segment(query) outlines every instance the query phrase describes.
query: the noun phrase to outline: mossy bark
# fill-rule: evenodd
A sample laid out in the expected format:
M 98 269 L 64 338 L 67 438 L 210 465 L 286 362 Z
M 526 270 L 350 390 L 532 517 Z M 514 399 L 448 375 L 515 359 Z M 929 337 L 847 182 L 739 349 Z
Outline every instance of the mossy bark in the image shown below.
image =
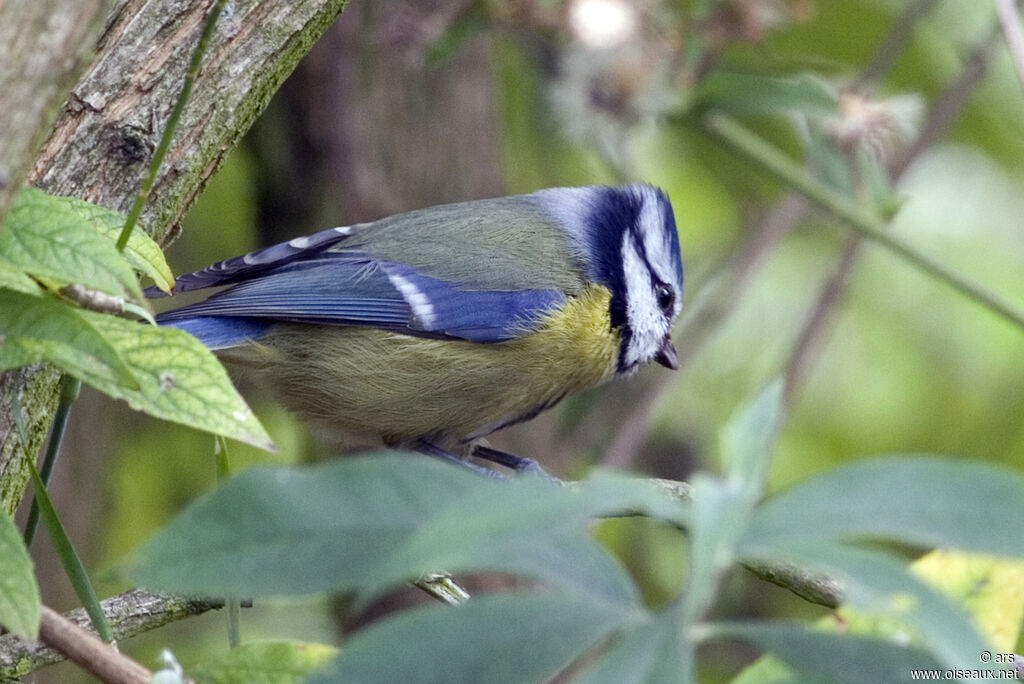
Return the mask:
M 213 0 L 119 0 L 102 18 L 103 29 L 92 58 L 62 103 L 55 125 L 40 150 L 23 165 L 30 183 L 52 194 L 76 196 L 120 211 L 128 211 L 182 86 L 190 58 Z M 266 106 L 273 93 L 342 10 L 347 0 L 234 0 L 222 14 L 188 104 L 142 216 L 142 226 L 164 244 L 178 233 L 181 219 L 225 157 Z M 38 453 L 55 403 L 58 374 L 48 367 L 34 367 L 0 374 L 0 506 L 11 512 L 20 500 L 26 481 L 25 455 Z M 21 84 L 20 91 L 29 93 L 48 88 L 59 94 L 52 82 L 62 80 L 42 69 L 0 71 L 0 83 L 26 78 L 40 81 Z M 49 25 L 20 31 L 16 7 L 26 3 L 18 0 L 0 7 L 0 31 L 19 35 L 50 31 Z M 55 12 L 67 14 L 76 3 L 56 0 L 33 0 L 36 4 L 56 5 Z M 14 415 L 20 411 L 27 440 L 21 440 Z M 26 174 L 8 170 L 5 177 L 19 181 Z M 84 42 L 91 35 L 80 30 L 72 34 Z M 0 138 L 15 134 L 0 126 Z M 60 54 L 52 55 L 52 64 L 62 64 Z M 5 111 L 2 91 L 0 87 L 0 112 Z

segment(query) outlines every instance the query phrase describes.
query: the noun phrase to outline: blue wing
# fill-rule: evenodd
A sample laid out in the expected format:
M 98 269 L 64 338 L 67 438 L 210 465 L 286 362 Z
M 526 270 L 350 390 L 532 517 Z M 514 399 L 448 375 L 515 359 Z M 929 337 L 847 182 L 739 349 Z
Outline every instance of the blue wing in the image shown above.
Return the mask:
M 213 264 L 205 268 L 177 278 L 174 287 L 175 293 L 225 285 L 241 282 L 295 261 L 305 259 L 345 239 L 353 233 L 356 227 L 336 227 L 267 247 Z M 164 297 L 164 293 L 155 287 L 151 287 L 146 290 L 147 297 L 152 298 Z
M 542 315 L 563 302 L 563 294 L 555 290 L 479 290 L 467 285 L 456 285 L 425 275 L 409 265 L 375 259 L 357 246 L 325 250 L 345 237 L 336 228 L 307 237 L 305 246 L 292 241 L 228 260 L 178 279 L 184 290 L 217 285 L 233 284 L 204 301 L 159 315 L 156 321 L 190 331 L 211 348 L 227 348 L 258 337 L 274 320 L 333 325 L 369 326 L 417 336 L 461 339 L 488 344 L 512 339 L 531 329 Z

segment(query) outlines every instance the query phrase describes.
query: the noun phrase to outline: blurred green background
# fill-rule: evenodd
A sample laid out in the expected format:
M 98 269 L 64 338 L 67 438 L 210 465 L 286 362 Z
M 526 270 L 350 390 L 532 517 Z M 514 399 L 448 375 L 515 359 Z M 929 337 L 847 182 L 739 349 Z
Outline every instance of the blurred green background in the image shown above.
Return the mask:
M 875 152 L 896 160 L 928 122 L 980 45 L 986 66 L 937 138 L 917 151 L 895 188 L 902 202 L 890 230 L 1016 303 L 1024 303 L 1024 98 L 989 2 L 950 0 L 924 2 L 821 0 L 448 1 L 352 0 L 337 23 L 299 67 L 202 195 L 168 255 L 176 274 L 295 235 L 439 203 L 529 191 L 548 186 L 644 180 L 664 188 L 674 202 L 687 277 L 686 312 L 674 335 L 685 366 L 675 375 L 659 367 L 563 403 L 557 410 L 494 437 L 493 445 L 537 458 L 556 474 L 572 477 L 597 464 L 682 480 L 695 469 L 716 469 L 715 434 L 731 411 L 762 384 L 785 369 L 825 283 L 837 269 L 849 236 L 829 215 L 802 208 L 780 185 L 709 137 L 693 104 L 705 76 L 726 71 L 783 76 L 811 75 L 834 94 L 853 90 L 889 117 Z M 858 251 L 806 357 L 771 475 L 776 489 L 851 459 L 886 452 L 933 452 L 996 462 L 1024 471 L 1024 333 L 885 251 L 867 244 Z M 215 483 L 212 437 L 150 420 L 87 390 L 75 409 L 54 488 L 60 510 L 91 568 L 108 568 L 179 507 Z M 681 549 L 675 536 L 653 524 L 627 522 L 602 529 L 655 603 L 667 598 L 680 584 Z M 243 614 L 242 639 L 273 636 L 332 642 L 335 627 L 331 602 L 316 600 L 259 607 Z M 330 455 L 330 448 L 265 399 L 260 387 L 242 387 L 282 451 L 269 455 L 231 444 L 231 459 L 238 469 L 259 462 L 296 462 Z M 208 614 L 122 645 L 146 665 L 154 665 L 160 647 L 171 646 L 186 665 L 224 647 L 223 617 Z M 741 572 L 729 578 L 719 614 L 818 616 L 822 611 Z M 809 130 L 835 124 L 781 110 L 743 118 L 767 138 L 803 162 Z M 74 606 L 73 597 L 44 542 L 38 552 L 45 601 L 58 609 Z M 741 665 L 751 654 L 725 648 L 709 655 L 708 681 Z M 38 681 L 71 681 L 73 670 L 62 666 L 43 672 Z M 889 67 L 865 84 L 856 76 L 880 60 Z M 103 596 L 127 589 L 110 576 L 98 586 Z M 906 28 L 906 41 L 887 48 L 893 26 Z

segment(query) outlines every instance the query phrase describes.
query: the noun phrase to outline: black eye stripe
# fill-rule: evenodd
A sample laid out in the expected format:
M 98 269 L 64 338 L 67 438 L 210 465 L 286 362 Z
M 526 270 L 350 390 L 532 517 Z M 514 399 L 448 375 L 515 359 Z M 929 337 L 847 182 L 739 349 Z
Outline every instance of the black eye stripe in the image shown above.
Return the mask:
M 646 246 L 639 233 L 633 226 L 630 230 L 631 241 L 638 255 L 644 264 L 651 279 L 651 287 L 655 294 L 658 306 L 662 311 L 667 312 L 673 308 L 675 295 L 672 288 L 661 280 L 655 273 L 655 271 L 647 255 Z

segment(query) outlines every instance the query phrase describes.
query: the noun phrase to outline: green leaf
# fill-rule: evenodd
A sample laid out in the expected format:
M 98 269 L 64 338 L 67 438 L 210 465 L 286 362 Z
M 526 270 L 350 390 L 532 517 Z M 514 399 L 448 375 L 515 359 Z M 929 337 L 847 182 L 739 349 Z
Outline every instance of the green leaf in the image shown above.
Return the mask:
M 943 670 L 943 666 L 928 653 L 918 648 L 902 646 L 890 641 L 810 630 L 792 623 L 763 621 L 759 622 L 729 622 L 713 623 L 707 626 L 712 637 L 737 639 L 751 644 L 782 659 L 802 675 L 797 681 L 803 684 L 876 684 L 880 682 L 910 681 L 912 669 Z
M 643 512 L 668 518 L 679 517 L 680 504 L 637 478 L 609 473 L 601 473 L 574 492 L 554 487 L 539 478 L 518 478 L 510 483 L 487 483 L 468 492 L 465 497 L 437 509 L 392 557 L 389 568 L 380 568 L 373 592 L 406 578 L 410 567 L 422 574 L 442 568 L 449 571 L 472 570 L 512 571 L 599 595 L 605 600 L 631 606 L 638 601 L 635 589 L 621 570 L 583 529 L 593 517 L 631 512 Z
M 80 311 L 80 315 L 88 321 L 109 341 L 132 371 L 138 382 L 138 390 L 110 383 L 89 383 L 111 396 L 125 400 L 134 408 L 158 418 L 183 424 L 269 450 L 275 448 L 269 436 L 232 384 L 226 372 L 214 355 L 195 338 L 180 330 L 149 325 L 88 311 Z
M 572 680 L 578 684 L 607 684 L 623 682 L 634 684 L 690 684 L 695 681 L 692 659 L 694 655 L 692 645 L 684 643 L 682 629 L 679 622 L 679 610 L 664 610 L 647 622 L 628 631 L 621 637 L 585 672 L 579 678 Z
M 92 385 L 116 387 L 126 390 L 139 387 L 135 376 L 120 356 L 119 352 L 83 314 L 87 313 L 48 297 L 33 296 L 9 290 L 0 290 L 0 371 L 44 361 L 49 362 Z
M 804 680 L 787 665 L 776 657 L 770 654 L 762 656 L 743 670 L 734 678 L 728 684 L 801 684 Z
M 841 152 L 817 126 L 811 126 L 808 131 L 807 148 L 807 157 L 815 174 L 823 184 L 844 195 L 853 195 L 854 185 L 850 167 L 846 155 Z
M 312 684 L 343 681 L 363 684 L 405 682 L 448 684 L 452 682 L 490 682 L 534 684 L 546 681 L 604 638 L 636 618 L 620 608 L 571 595 L 555 594 L 512 594 L 475 598 L 460 607 L 435 606 L 406 612 L 381 621 L 357 634 L 345 643 L 338 657 L 308 681 Z
M 10 265 L 0 260 L 0 288 L 12 290 L 27 294 L 39 296 L 43 292 L 39 285 L 21 270 Z
M 18 193 L 0 231 L 0 259 L 42 280 L 63 285 L 75 283 L 118 297 L 143 301 L 143 296 L 133 270 L 108 239 L 101 236 L 90 222 L 60 198 L 50 196 L 37 189 L 26 187 Z
M 738 482 L 754 495 L 759 495 L 764 486 L 778 434 L 785 420 L 784 385 L 781 379 L 776 379 L 766 385 L 750 403 L 731 418 L 721 431 L 719 437 L 719 450 L 730 478 Z
M 133 578 L 146 586 L 216 595 L 231 593 L 256 596 L 351 590 L 372 593 L 432 571 L 497 570 L 541 578 L 554 586 L 567 586 L 627 609 L 639 602 L 623 571 L 592 541 L 586 524 L 597 514 L 645 509 L 644 498 L 657 507 L 670 498 L 637 480 L 606 476 L 573 492 L 530 478 L 498 483 L 420 456 L 385 453 L 340 461 L 311 468 L 273 468 L 248 470 L 194 503 L 136 551 L 128 566 Z
M 703 473 L 698 473 L 691 479 L 693 508 L 689 539 L 689 572 L 684 593 L 684 612 L 688 620 L 697 620 L 715 599 L 717 578 L 735 560 L 735 547 L 748 523 L 752 503 L 748 492 L 734 483 L 715 479 Z
M 972 461 L 907 455 L 868 459 L 847 465 L 792 487 L 765 502 L 758 509 L 745 536 L 745 548 L 781 546 L 805 541 L 874 538 L 893 540 L 928 548 L 947 547 L 1005 556 L 1024 557 L 1024 537 L 1019 528 L 1024 517 L 1024 479 L 1012 471 Z
M 144 231 L 136 229 L 132 232 L 124 251 L 124 256 L 135 269 L 153 279 L 157 287 L 165 292 L 169 292 L 174 284 L 174 278 L 159 245 Z M 125 216 L 113 210 L 72 197 L 52 197 L 65 206 L 67 210 L 80 216 L 111 242 L 115 244 L 125 223 Z
M 250 642 L 228 651 L 215 660 L 190 667 L 188 673 L 197 684 L 300 684 L 312 672 L 337 654 L 338 649 L 329 645 L 285 641 Z
M 891 617 L 897 626 L 888 636 L 906 639 L 908 631 L 946 667 L 971 667 L 987 645 L 975 629 L 966 612 L 908 572 L 904 563 L 886 554 L 853 547 L 831 544 L 806 544 L 779 550 L 775 559 L 796 563 L 807 569 L 821 572 L 842 583 L 844 590 L 844 607 Z
M 824 114 L 835 113 L 837 108 L 836 98 L 823 81 L 811 75 L 803 75 L 780 77 L 731 72 L 716 71 L 708 76 L 703 83 L 698 94 L 698 99 L 703 105 L 722 109 L 737 114 L 777 114 L 785 110 L 809 113 Z
M 35 580 L 32 562 L 15 523 L 5 511 L 0 510 L 0 624 L 12 633 L 24 639 L 37 639 L 40 620 L 41 602 L 39 589 Z

